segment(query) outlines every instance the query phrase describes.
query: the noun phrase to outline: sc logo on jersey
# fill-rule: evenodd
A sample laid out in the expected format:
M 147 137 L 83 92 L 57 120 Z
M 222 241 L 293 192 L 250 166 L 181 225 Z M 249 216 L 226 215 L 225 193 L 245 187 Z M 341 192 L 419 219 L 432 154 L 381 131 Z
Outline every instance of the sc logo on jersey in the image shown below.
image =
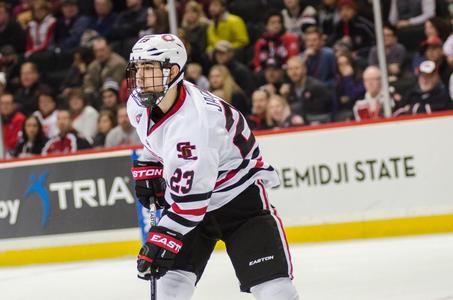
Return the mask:
M 197 156 L 194 156 L 193 154 L 193 150 L 197 149 L 195 145 L 191 145 L 190 142 L 181 142 L 177 144 L 178 158 L 181 158 L 185 160 L 197 160 Z

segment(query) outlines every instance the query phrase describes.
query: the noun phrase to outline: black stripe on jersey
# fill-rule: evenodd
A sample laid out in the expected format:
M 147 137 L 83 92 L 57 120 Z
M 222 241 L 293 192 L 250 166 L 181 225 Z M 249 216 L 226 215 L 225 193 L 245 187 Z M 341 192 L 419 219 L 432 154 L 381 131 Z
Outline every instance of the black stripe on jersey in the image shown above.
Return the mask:
M 226 187 L 220 190 L 216 191 L 214 191 L 215 193 L 219 192 L 223 192 L 228 191 L 237 187 L 241 185 L 248 180 L 259 171 L 274 171 L 273 167 L 269 166 L 269 167 L 265 169 L 261 168 L 254 168 L 252 169 L 238 181 L 236 183 Z
M 212 191 L 207 193 L 193 194 L 183 196 L 179 196 L 172 193 L 170 193 L 171 196 L 174 201 L 178 203 L 183 203 L 190 202 L 201 201 L 210 199 L 211 195 L 212 195 Z
M 170 211 L 167 211 L 166 214 L 170 219 L 177 223 L 182 225 L 186 227 L 190 227 L 191 228 L 197 226 L 199 222 L 194 222 L 186 219 Z
M 220 102 L 224 108 L 226 123 L 225 128 L 226 126 L 227 131 L 230 131 L 231 127 L 232 127 L 234 122 L 233 115 L 231 107 L 227 104 L 221 101 Z
M 243 160 L 241 164 L 235 169 L 232 170 L 234 171 L 238 171 L 247 167 L 250 161 L 249 159 L 244 159 L 246 160 Z M 218 174 L 217 180 L 223 173 L 227 172 L 231 171 L 229 170 L 225 171 L 220 171 Z
M 255 147 L 257 148 L 255 149 L 252 155 L 252 159 L 256 159 L 260 154 L 260 152 L 259 147 Z

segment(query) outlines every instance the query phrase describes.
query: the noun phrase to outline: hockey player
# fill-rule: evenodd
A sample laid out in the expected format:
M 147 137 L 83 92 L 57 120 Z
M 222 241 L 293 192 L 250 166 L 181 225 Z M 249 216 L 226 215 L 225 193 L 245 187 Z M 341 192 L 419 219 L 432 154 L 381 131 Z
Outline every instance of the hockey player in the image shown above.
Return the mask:
M 139 252 L 137 263 L 138 277 L 148 280 L 154 275 L 157 279 L 157 299 L 190 299 L 217 241 L 224 241 L 243 292 L 250 292 L 258 299 L 298 299 L 298 294 L 292 283 L 292 265 L 283 227 L 274 207 L 269 204 L 265 188 L 278 185 L 279 181 L 275 170 L 263 161 L 258 145 L 243 116 L 234 108 L 209 92 L 200 89 L 183 79 L 187 55 L 183 43 L 174 34 L 145 35 L 133 46 L 127 71 L 127 79 L 131 94 L 128 100 L 128 115 L 144 146 L 140 160 L 134 162 L 132 173 L 136 183 L 136 194 L 141 203 L 148 209 L 152 200 L 164 210 L 157 226 L 151 226 L 147 240 Z

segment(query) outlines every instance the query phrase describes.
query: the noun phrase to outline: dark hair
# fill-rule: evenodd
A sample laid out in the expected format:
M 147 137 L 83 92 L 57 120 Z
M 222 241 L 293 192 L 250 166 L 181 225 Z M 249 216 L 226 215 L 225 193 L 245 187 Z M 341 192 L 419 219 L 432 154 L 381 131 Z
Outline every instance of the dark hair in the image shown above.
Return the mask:
M 83 92 L 81 88 L 71 88 L 67 97 L 68 103 L 70 99 L 74 97 L 77 98 L 82 99 L 84 103 L 84 105 L 87 105 L 87 98 L 85 94 Z
M 427 22 L 429 21 L 437 31 L 438 33 L 439 38 L 444 42 L 448 37 L 449 36 L 451 31 L 451 27 L 450 23 L 446 21 L 442 18 L 437 16 L 430 18 Z
M 112 128 L 116 126 L 117 125 L 117 121 L 116 117 L 111 110 L 104 109 L 106 110 L 102 110 L 99 112 L 98 121 L 98 123 L 101 118 L 101 117 L 106 116 L 110 121 L 112 125 Z
M 397 29 L 395 26 L 390 23 L 385 23 L 383 26 L 384 30 L 385 28 L 390 30 L 390 32 L 391 30 L 393 34 L 396 35 Z
M 317 34 L 320 37 L 322 37 L 322 30 L 318 27 L 314 25 L 311 25 L 304 30 L 304 35 L 305 35 L 313 33 Z
M 29 140 L 29 137 L 28 137 L 25 129 L 27 121 L 30 119 L 35 119 L 38 125 L 38 132 L 36 138 L 36 140 L 44 140 L 46 139 L 46 135 L 45 134 L 41 123 L 37 116 L 33 115 L 29 115 L 25 120 L 22 127 L 22 137 L 25 143 L 26 142 Z
M 52 98 L 53 101 L 56 102 L 56 96 L 53 90 L 50 88 L 43 86 L 45 87 L 41 87 L 38 91 L 38 95 L 37 93 L 38 99 L 42 96 L 47 96 L 51 98 Z
M 282 26 L 284 26 L 283 17 L 283 16 L 280 11 L 275 10 L 271 10 L 266 16 L 265 20 L 265 24 L 267 24 L 270 18 L 274 16 L 278 16 L 279 17 L 282 24 Z

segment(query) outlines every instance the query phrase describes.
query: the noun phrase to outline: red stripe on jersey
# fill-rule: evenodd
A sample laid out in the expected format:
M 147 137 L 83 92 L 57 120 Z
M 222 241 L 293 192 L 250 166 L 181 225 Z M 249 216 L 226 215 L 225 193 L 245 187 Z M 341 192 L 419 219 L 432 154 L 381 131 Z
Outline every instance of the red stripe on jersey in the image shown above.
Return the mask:
M 164 122 L 173 115 L 181 108 L 185 101 L 186 97 L 186 89 L 182 83 L 179 92 L 179 96 L 172 108 L 155 124 L 154 124 L 148 132 L 148 135 L 150 135 Z M 149 119 L 149 114 L 148 117 Z
M 151 263 L 154 261 L 152 259 L 146 256 L 142 255 L 138 255 L 138 259 L 140 260 L 144 260 Z
M 235 176 L 239 171 L 240 170 L 236 169 L 228 172 L 226 176 L 222 179 L 216 182 L 214 189 L 221 185 Z
M 255 168 L 261 168 L 264 164 L 264 162 L 260 160 L 257 160 L 255 166 Z
M 175 213 L 185 215 L 201 216 L 205 214 L 207 210 L 208 207 L 207 206 L 197 209 L 184 209 L 180 208 L 175 202 L 171 205 L 171 207 Z

